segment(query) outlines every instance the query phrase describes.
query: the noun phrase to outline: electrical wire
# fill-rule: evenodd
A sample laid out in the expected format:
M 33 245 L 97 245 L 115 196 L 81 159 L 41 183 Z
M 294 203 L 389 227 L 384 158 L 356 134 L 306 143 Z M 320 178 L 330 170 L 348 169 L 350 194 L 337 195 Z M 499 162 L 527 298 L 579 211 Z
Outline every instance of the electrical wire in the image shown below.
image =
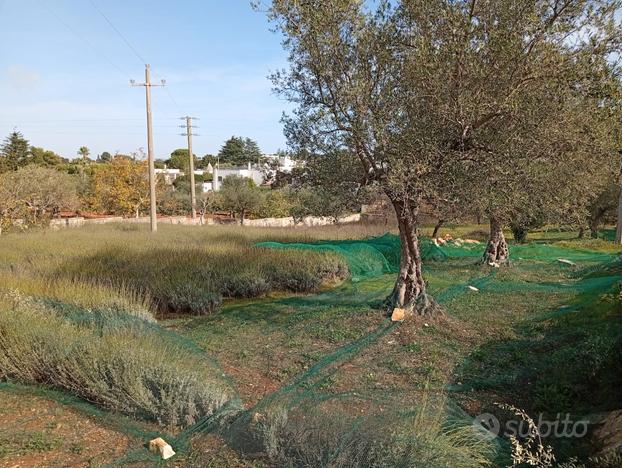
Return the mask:
M 103 18 L 128 47 L 133 53 L 141 62 L 143 64 L 147 64 L 147 62 L 137 50 L 129 41 L 101 10 L 96 4 L 94 0 L 90 0 L 90 2 L 94 8 Z
M 38 0 L 38 3 L 44 8 L 59 22 L 67 29 L 90 48 L 97 54 L 103 58 L 106 62 L 122 74 L 125 79 L 129 79 L 130 74 L 124 70 L 114 62 L 106 55 L 102 52 L 96 47 L 87 39 L 79 33 L 58 15 L 46 4 L 42 0 Z
M 102 10 L 98 7 L 94 0 L 90 0 L 90 2 L 93 7 L 102 17 L 110 27 L 119 37 L 139 60 L 143 65 L 148 63 L 140 52 L 132 44 L 127 38 L 112 22 L 109 17 L 105 15 Z M 171 101 L 180 114 L 181 113 L 181 109 L 178 103 L 173 96 L 168 86 L 164 86 L 164 90 L 168 97 Z M 154 71 L 154 78 L 158 79 L 162 79 L 162 77 Z

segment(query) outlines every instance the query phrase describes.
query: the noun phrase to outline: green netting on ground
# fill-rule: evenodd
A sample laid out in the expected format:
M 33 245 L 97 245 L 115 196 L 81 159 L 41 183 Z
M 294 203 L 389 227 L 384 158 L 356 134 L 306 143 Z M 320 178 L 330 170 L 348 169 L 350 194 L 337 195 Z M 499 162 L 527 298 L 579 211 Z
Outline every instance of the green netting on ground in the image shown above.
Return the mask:
M 345 257 L 348 263 L 352 280 L 357 281 L 378 276 L 387 273 L 397 272 L 399 267 L 400 247 L 399 237 L 389 234 L 364 240 L 319 241 L 312 243 L 294 243 L 262 242 L 255 245 L 258 247 L 280 249 L 291 249 L 335 252 Z
M 352 281 L 359 281 L 398 271 L 400 258 L 400 240 L 398 236 L 388 233 L 382 236 L 359 240 L 322 241 L 307 243 L 293 243 L 263 242 L 256 244 L 256 247 L 266 248 L 329 251 L 342 255 L 348 263 Z M 578 249 L 543 243 L 530 243 L 522 245 L 510 245 L 510 256 L 512 261 L 519 262 L 524 260 L 546 262 L 563 266 L 571 266 L 576 263 L 587 262 L 599 263 L 611 260 L 615 254 L 584 249 Z M 439 245 L 428 238 L 423 238 L 419 241 L 423 262 L 444 261 L 449 259 L 470 258 L 475 260 L 483 256 L 485 243 L 466 243 L 458 239 Z

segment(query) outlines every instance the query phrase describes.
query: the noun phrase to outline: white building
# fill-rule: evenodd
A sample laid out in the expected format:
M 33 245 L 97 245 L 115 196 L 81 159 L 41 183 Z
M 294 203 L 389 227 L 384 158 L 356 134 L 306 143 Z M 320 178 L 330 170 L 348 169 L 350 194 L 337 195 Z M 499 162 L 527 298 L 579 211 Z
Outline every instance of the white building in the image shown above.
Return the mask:
M 208 174 L 212 174 L 212 181 L 206 181 L 202 183 L 202 191 L 207 192 L 212 190 L 216 191 L 220 190 L 223 181 L 227 176 L 234 175 L 252 179 L 255 184 L 259 186 L 266 182 L 267 177 L 272 177 L 276 171 L 289 172 L 296 166 L 296 162 L 287 156 L 281 156 L 277 154 L 263 155 L 267 163 L 262 166 L 253 165 L 249 162 L 247 166 L 243 167 L 233 167 L 225 168 L 213 167 L 210 162 L 205 170 L 195 170 L 193 174 L 202 176 Z M 184 172 L 178 169 L 167 168 L 166 165 L 164 169 L 155 169 L 156 175 L 162 175 L 166 183 L 170 185 L 179 177 L 184 176 Z
M 164 169 L 160 169 L 156 168 L 155 171 L 156 176 L 162 176 L 166 184 L 171 185 L 179 177 L 183 176 L 185 174 L 178 169 L 167 168 L 165 165 Z
M 257 185 L 262 185 L 265 180 L 265 176 L 264 172 L 252 167 L 251 163 L 249 162 L 247 167 L 221 168 L 217 167 L 213 169 L 213 174 L 212 189 L 215 191 L 219 191 L 222 185 L 223 180 L 228 176 L 234 175 L 251 179 Z
M 278 167 L 278 171 L 289 173 L 296 166 L 296 162 L 288 156 L 284 156 L 277 154 L 271 154 L 262 156 L 269 162 L 269 164 L 274 162 Z

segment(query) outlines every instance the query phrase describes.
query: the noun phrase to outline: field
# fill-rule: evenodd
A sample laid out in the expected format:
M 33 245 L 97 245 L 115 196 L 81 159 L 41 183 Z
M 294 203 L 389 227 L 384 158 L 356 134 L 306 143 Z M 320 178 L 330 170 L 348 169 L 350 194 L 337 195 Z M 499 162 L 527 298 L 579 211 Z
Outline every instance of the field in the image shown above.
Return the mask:
M 384 234 L 382 227 L 360 225 L 288 230 L 229 227 L 164 227 L 154 237 L 141 227 L 115 226 L 3 236 L 0 250 L 0 378 L 5 381 L 0 390 L 0 466 L 55 465 L 61 460 L 85 466 L 115 463 L 150 467 L 156 462 L 143 445 L 156 434 L 165 437 L 179 453 L 173 460 L 179 466 L 502 466 L 511 465 L 509 441 L 504 437 L 490 438 L 472 428 L 473 416 L 491 412 L 503 423 L 513 417 L 497 403 L 508 404 L 550 419 L 560 412 L 592 421 L 620 406 L 622 333 L 620 288 L 622 273 L 621 250 L 604 240 L 575 240 L 576 233 L 552 231 L 532 233 L 529 244 L 512 246 L 513 266 L 499 269 L 483 268 L 476 263 L 484 244 L 435 246 L 424 240 L 425 271 L 431 292 L 447 314 L 435 320 L 414 318 L 398 325 L 388 321 L 381 306 L 393 283 L 394 238 L 386 235 L 374 244 L 350 242 Z M 599 450 L 590 433 L 582 438 L 549 438 L 559 460 L 585 459 Z M 486 226 L 457 226 L 442 230 L 463 237 L 480 237 Z M 254 246 L 265 241 L 303 244 L 297 250 Z M 114 449 L 103 448 L 101 439 L 113 440 Z M 75 427 L 85 427 L 82 439 Z

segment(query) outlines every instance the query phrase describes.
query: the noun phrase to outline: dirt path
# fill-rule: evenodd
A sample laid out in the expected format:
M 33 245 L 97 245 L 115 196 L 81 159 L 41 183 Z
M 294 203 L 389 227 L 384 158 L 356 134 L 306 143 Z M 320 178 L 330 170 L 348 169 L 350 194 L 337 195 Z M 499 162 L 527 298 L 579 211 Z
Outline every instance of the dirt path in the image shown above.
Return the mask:
M 48 399 L 30 395 L 14 393 L 6 389 L 0 389 L 0 467 L 92 467 L 100 466 L 119 457 L 130 448 L 138 445 L 142 442 L 132 440 L 124 434 L 105 428 L 93 417 L 86 416 L 68 407 Z

